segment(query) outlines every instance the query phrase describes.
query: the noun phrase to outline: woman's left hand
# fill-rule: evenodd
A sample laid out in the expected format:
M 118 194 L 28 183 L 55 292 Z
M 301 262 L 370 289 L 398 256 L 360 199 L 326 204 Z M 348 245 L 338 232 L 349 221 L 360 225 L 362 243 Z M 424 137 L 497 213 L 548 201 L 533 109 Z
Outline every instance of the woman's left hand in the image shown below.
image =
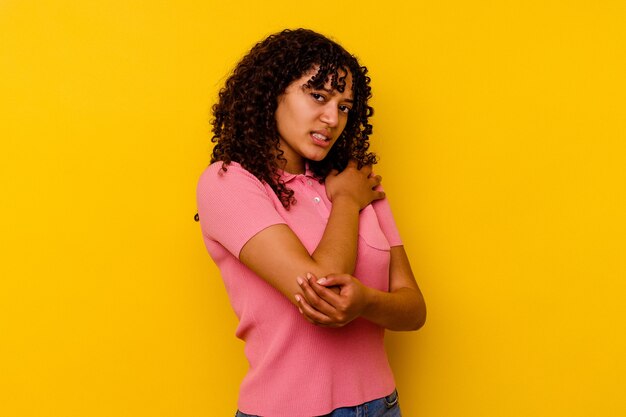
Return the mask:
M 325 327 L 342 327 L 361 315 L 368 305 L 370 289 L 364 285 L 356 278 L 348 274 L 331 274 L 324 278 L 318 278 L 308 273 L 306 278 L 297 277 L 297 281 L 303 293 L 295 295 L 299 308 L 305 319 L 314 324 Z

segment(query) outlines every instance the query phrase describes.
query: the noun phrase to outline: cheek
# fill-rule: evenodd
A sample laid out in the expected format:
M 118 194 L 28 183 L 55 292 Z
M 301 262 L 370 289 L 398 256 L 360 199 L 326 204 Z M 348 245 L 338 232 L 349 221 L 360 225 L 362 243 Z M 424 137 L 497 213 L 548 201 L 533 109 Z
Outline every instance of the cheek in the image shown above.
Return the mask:
M 344 131 L 347 126 L 348 122 L 348 117 L 346 117 L 341 119 L 338 127 L 339 127 L 338 131 L 340 135 L 343 131 Z
M 277 125 L 281 126 L 285 129 L 289 129 L 300 124 L 300 122 L 302 111 L 297 105 L 290 101 L 286 101 L 276 112 L 276 116 Z
M 289 113 L 289 109 L 284 106 L 279 106 L 275 112 L 275 116 L 276 126 L 279 133 L 283 133 L 289 129 L 291 117 Z

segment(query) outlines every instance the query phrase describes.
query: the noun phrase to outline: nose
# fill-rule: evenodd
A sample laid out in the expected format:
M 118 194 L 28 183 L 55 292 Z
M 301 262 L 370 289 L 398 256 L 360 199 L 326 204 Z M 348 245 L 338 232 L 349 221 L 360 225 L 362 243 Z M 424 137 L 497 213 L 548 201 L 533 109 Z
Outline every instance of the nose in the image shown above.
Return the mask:
M 338 123 L 338 114 L 339 110 L 335 104 L 330 102 L 325 106 L 321 115 L 320 120 L 325 123 L 330 127 L 335 127 Z

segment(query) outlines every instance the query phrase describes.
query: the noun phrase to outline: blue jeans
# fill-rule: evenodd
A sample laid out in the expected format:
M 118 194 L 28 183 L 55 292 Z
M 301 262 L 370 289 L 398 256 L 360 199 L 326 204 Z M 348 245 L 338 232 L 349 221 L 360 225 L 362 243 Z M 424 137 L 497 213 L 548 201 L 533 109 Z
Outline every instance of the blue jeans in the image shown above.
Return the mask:
M 401 417 L 398 399 L 398 395 L 396 389 L 391 394 L 385 397 L 367 402 L 354 407 L 344 407 L 333 410 L 331 413 L 320 417 Z M 243 413 L 237 410 L 235 417 L 261 417 Z

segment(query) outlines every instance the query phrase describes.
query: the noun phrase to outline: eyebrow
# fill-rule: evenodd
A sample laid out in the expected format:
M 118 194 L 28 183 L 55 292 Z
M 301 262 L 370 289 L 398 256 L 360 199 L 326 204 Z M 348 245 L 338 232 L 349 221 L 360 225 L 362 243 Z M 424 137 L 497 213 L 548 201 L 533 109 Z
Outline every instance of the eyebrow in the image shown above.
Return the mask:
M 335 89 L 320 88 L 319 90 L 321 90 L 327 92 L 331 94 L 336 94 L 334 93 L 339 92 Z M 346 102 L 352 103 L 354 102 L 353 99 L 344 99 L 346 100 L 342 100 Z

